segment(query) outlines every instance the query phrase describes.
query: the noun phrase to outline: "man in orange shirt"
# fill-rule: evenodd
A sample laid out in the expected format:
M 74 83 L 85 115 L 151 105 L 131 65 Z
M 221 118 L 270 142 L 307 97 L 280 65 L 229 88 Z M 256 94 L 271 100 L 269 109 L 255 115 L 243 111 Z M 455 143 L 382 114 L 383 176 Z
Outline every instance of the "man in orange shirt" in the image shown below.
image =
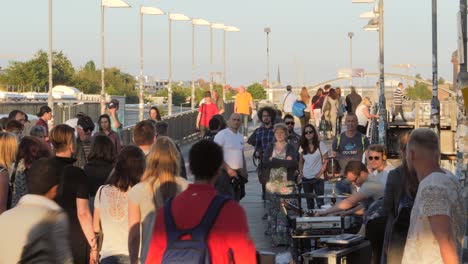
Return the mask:
M 223 149 L 215 143 L 207 140 L 202 140 L 192 146 L 189 154 L 190 168 L 195 177 L 195 183 L 190 185 L 186 190 L 164 205 L 169 207 L 172 223 L 168 225 L 170 229 L 173 223 L 178 231 L 187 230 L 180 240 L 190 240 L 192 235 L 198 235 L 189 231 L 199 226 L 211 203 L 218 194 L 214 185 L 221 172 L 223 161 Z M 245 211 L 235 200 L 229 200 L 224 203 L 209 230 L 206 237 L 206 241 L 212 263 L 235 263 L 250 264 L 256 263 L 256 253 L 254 244 L 250 237 Z M 168 226 L 165 214 L 167 210 L 163 207 L 158 211 L 150 245 L 147 256 L 146 263 L 161 263 L 168 246 L 168 236 L 166 230 Z
M 237 113 L 241 114 L 241 116 L 243 120 L 243 132 L 244 136 L 247 136 L 248 132 L 248 118 L 250 114 L 250 111 L 249 106 L 253 112 L 254 108 L 254 107 L 252 95 L 248 92 L 246 91 L 244 86 L 240 86 L 238 89 L 238 92 L 235 99 L 234 112 Z

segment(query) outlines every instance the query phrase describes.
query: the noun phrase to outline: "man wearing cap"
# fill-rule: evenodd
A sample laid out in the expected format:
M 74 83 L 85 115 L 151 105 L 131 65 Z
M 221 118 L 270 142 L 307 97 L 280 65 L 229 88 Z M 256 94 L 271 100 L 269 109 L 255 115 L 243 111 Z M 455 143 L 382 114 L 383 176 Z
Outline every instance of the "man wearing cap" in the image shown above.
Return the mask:
M 119 101 L 116 99 L 112 99 L 109 104 L 108 107 L 108 112 L 111 119 L 111 129 L 118 133 L 119 137 L 120 139 L 121 137 L 121 133 L 123 125 L 123 117 L 118 115 L 119 105 Z M 122 121 L 122 122 L 120 121 L 121 119 Z
M 50 107 L 48 106 L 42 106 L 40 109 L 39 113 L 37 115 L 39 118 L 40 119 L 36 122 L 36 126 L 40 126 L 44 127 L 46 132 L 45 137 L 46 142 L 49 142 L 48 133 L 49 133 L 48 122 L 48 121 L 52 119 L 52 111 Z
M 250 109 L 254 110 L 254 107 L 252 95 L 248 92 L 246 91 L 244 86 L 240 86 L 238 89 L 238 92 L 235 99 L 234 112 L 237 113 L 241 114 L 243 126 L 243 133 L 245 137 L 247 136 L 248 132 L 248 118 L 250 114 Z
M 50 160 L 45 157 L 34 162 L 32 166 L 28 171 L 27 184 L 28 193 L 22 197 L 16 207 L 4 212 L 0 217 L 0 232 L 2 236 L 0 243 L 1 252 L 0 257 L 0 263 L 73 263 L 73 260 L 68 241 L 68 224 L 67 215 L 59 205 L 53 200 L 56 196 L 59 183 L 59 178 L 55 168 Z
M 89 154 L 91 147 L 91 136 L 95 126 L 93 120 L 88 116 L 84 115 L 79 117 L 76 128 L 78 136 L 76 140 L 76 161 L 74 165 L 83 169 L 87 162 L 87 158 Z

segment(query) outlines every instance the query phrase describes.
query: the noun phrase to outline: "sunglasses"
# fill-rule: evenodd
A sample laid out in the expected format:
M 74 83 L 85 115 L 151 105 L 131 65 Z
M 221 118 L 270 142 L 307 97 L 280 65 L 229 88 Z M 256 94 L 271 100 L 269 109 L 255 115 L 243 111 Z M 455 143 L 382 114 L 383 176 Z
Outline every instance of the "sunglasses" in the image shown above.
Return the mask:
M 290 121 L 292 122 L 285 122 L 286 125 L 293 125 L 296 123 L 294 122 Z
M 304 131 L 304 134 L 314 134 L 314 131 Z
M 375 160 L 377 161 L 381 159 L 380 158 L 379 156 L 369 156 L 368 158 L 370 161 Z

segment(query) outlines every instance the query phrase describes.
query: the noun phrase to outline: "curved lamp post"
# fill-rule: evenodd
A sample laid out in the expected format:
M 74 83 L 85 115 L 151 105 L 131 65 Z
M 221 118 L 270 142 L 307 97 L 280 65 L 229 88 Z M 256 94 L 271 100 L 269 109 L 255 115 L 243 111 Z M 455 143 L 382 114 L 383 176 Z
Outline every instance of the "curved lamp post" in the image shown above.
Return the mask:
M 226 32 L 239 32 L 240 30 L 239 28 L 232 26 L 228 26 L 226 27 L 225 27 L 223 35 L 223 62 L 224 66 L 223 83 L 223 101 L 227 100 L 226 99 L 226 83 L 227 85 L 226 78 Z
M 195 108 L 195 59 L 195 25 L 206 26 L 210 26 L 210 22 L 206 20 L 202 19 L 192 19 L 192 71 L 191 90 L 191 109 L 194 110 Z
M 169 29 L 169 66 L 168 64 L 169 69 L 168 74 L 169 72 L 168 83 L 168 115 L 172 115 L 172 39 L 171 41 L 172 35 L 172 21 L 187 21 L 191 19 L 187 16 L 183 14 L 177 13 L 168 13 Z
M 54 100 L 52 92 L 53 85 L 53 81 L 52 56 L 52 4 L 52 0 L 49 0 L 49 42 L 48 63 L 49 81 L 48 100 L 48 104 L 53 114 L 54 112 Z M 52 119 L 48 121 L 48 124 L 49 128 L 53 128 L 54 124 L 54 118 L 50 118 Z
M 140 70 L 139 91 L 139 121 L 142 121 L 144 118 L 144 85 L 143 64 L 143 15 L 164 15 L 164 12 L 158 8 L 154 7 L 149 7 L 141 6 L 140 9 Z
M 101 108 L 101 114 L 105 114 L 105 101 L 106 99 L 104 75 L 105 72 L 104 67 L 105 69 L 104 50 L 104 15 L 105 7 L 112 8 L 128 8 L 132 7 L 129 4 L 122 0 L 101 0 L 101 100 L 100 104 Z

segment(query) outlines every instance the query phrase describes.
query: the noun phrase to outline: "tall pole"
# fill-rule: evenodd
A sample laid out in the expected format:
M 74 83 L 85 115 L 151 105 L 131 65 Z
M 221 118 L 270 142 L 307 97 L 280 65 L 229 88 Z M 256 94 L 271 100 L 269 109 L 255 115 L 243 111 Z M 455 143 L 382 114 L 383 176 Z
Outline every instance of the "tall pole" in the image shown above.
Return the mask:
M 223 76 L 223 84 L 222 91 L 223 101 L 227 100 L 226 99 L 225 89 L 226 85 L 226 30 L 223 30 L 223 60 L 224 68 L 223 66 L 224 71 Z
M 143 88 L 143 14 L 141 11 L 141 6 L 140 9 L 140 71 L 139 90 L 139 121 L 142 121 L 144 118 L 144 111 L 143 106 L 144 108 Z
M 210 27 L 210 92 L 214 91 L 213 90 L 213 29 L 214 28 Z
M 52 43 L 52 10 L 53 12 L 52 5 L 52 0 L 49 0 L 49 47 L 48 62 L 49 80 L 48 101 L 48 105 L 52 111 L 53 114 L 54 110 L 54 102 L 52 94 L 53 82 L 52 57 L 52 48 L 53 50 Z M 54 120 L 53 118 L 47 122 L 50 128 L 52 128 L 54 124 Z
M 172 24 L 170 16 L 170 12 L 168 15 L 169 23 L 169 61 L 168 68 L 169 66 L 168 73 L 168 115 L 171 115 L 172 113 L 172 43 L 171 37 L 172 33 Z
M 106 101 L 105 92 L 105 86 L 104 75 L 105 71 L 104 69 L 105 65 L 104 56 L 104 6 L 101 1 L 101 97 L 100 102 L 101 114 L 105 114 L 105 99 Z
M 349 31 L 348 36 L 350 40 L 350 86 L 354 85 L 353 84 L 353 71 L 352 54 L 352 39 L 354 35 L 354 33 Z
M 384 9 L 383 0 L 379 0 L 379 70 L 380 74 L 379 79 L 380 90 L 379 103 L 379 125 L 378 123 L 379 144 L 386 146 L 387 144 L 387 133 L 388 123 L 386 105 L 385 91 L 384 68 Z
M 462 44 L 459 48 L 458 52 L 460 64 L 460 71 L 457 77 L 457 96 L 456 100 L 457 104 L 457 133 L 456 137 L 458 137 L 457 152 L 457 165 L 456 174 L 457 178 L 464 181 L 465 189 L 467 185 L 468 171 L 467 160 L 468 156 L 464 148 L 466 148 L 466 142 L 468 142 L 468 135 L 462 132 L 466 126 L 468 126 L 467 112 L 468 98 L 468 83 L 467 60 L 467 0 L 460 0 L 460 18 L 461 36 L 460 36 Z
M 430 127 L 436 134 L 440 139 L 440 103 L 438 99 L 438 61 L 437 55 L 438 57 L 437 50 L 437 0 L 432 0 L 432 84 L 433 82 L 431 105 L 431 123 Z
M 267 86 L 270 90 L 271 89 L 270 74 L 270 67 L 269 50 L 269 33 L 271 32 L 271 28 L 267 27 L 263 29 L 266 34 L 266 50 L 267 56 L 266 73 L 266 78 Z M 271 94 L 271 91 L 270 92 Z
M 195 25 L 192 21 L 192 72 L 191 91 L 191 109 L 194 110 L 195 108 L 195 85 L 194 81 L 195 75 Z

